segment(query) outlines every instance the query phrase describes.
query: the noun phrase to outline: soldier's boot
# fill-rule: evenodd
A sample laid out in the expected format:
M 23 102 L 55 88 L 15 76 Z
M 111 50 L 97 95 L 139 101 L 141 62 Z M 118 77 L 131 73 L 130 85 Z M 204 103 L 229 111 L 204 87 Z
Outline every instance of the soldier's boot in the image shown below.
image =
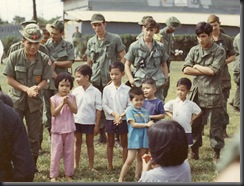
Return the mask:
M 199 148 L 191 148 L 192 152 L 191 157 L 193 158 L 191 159 L 198 160 L 199 158 Z
M 37 166 L 37 162 L 38 156 L 33 156 L 34 164 L 35 168 L 35 172 L 38 172 Z
M 220 157 L 220 149 L 214 149 L 214 153 L 215 151 L 213 158 L 213 162 L 216 163 L 219 161 Z
M 100 128 L 99 131 L 100 136 L 99 139 L 99 143 L 106 143 L 107 141 L 107 137 L 105 133 L 105 128 Z
M 223 137 L 225 138 L 229 138 L 229 134 L 228 136 L 226 129 L 226 124 L 223 128 Z

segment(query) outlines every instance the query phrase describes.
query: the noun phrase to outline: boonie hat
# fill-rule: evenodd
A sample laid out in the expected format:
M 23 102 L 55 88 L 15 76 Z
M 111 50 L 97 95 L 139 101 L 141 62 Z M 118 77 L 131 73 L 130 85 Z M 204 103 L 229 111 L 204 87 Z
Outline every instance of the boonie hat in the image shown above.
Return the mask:
M 100 23 L 105 22 L 105 19 L 103 15 L 101 14 L 94 14 L 91 19 L 91 24 L 96 23 Z
M 25 27 L 19 31 L 24 38 L 33 43 L 37 43 L 41 41 L 43 38 L 43 32 L 37 24 L 31 23 L 29 24 Z
M 177 27 L 181 24 L 180 22 L 176 17 L 172 16 L 173 17 L 169 17 L 166 21 L 166 25 L 168 26 Z
M 219 17 L 213 14 L 212 14 L 208 17 L 207 21 L 208 23 L 212 23 L 217 21 L 219 24 Z
M 151 16 L 144 16 L 143 15 L 142 20 L 141 20 L 137 23 L 140 25 L 144 25 L 144 21 L 149 18 L 154 18 Z
M 64 30 L 64 26 L 63 22 L 59 20 L 55 20 L 50 26 L 53 28 L 54 28 L 60 31 L 61 32 L 65 31 Z

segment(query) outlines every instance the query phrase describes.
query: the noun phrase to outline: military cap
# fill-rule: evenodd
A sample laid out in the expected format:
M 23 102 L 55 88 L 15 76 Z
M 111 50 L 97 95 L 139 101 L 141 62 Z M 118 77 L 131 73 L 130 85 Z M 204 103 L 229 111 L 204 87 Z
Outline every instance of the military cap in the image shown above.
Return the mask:
M 181 23 L 180 22 L 176 17 L 172 16 L 170 17 L 166 20 L 166 24 L 167 26 L 178 27 Z
M 59 20 L 55 20 L 50 26 L 53 28 L 55 28 L 55 29 L 60 31 L 61 32 L 65 31 L 64 30 L 64 26 L 63 22 Z
M 101 14 L 94 14 L 91 19 L 91 24 L 96 23 L 100 23 L 105 22 L 105 19 L 103 15 Z
M 41 41 L 43 38 L 43 33 L 39 26 L 37 24 L 31 23 L 27 25 L 25 26 L 27 27 L 25 27 L 19 31 L 24 38 L 31 42 L 36 43 L 41 42 Z
M 151 16 L 143 16 L 141 21 L 138 22 L 138 24 L 142 26 L 143 24 L 144 26 L 144 21 L 149 18 L 154 18 Z
M 220 23 L 219 18 L 219 17 L 213 14 L 212 14 L 208 17 L 207 22 L 210 23 L 216 22 Z
M 29 20 L 27 21 L 21 22 L 20 24 L 23 28 L 27 25 L 31 23 L 37 24 L 37 21 L 35 20 Z

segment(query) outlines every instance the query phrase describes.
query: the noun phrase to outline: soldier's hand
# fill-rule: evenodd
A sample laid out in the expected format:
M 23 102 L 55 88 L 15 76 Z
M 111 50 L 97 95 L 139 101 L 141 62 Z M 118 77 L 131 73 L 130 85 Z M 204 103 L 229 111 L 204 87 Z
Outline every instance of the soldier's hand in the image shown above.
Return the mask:
M 169 87 L 169 82 L 167 78 L 162 86 L 163 89 L 168 89 Z

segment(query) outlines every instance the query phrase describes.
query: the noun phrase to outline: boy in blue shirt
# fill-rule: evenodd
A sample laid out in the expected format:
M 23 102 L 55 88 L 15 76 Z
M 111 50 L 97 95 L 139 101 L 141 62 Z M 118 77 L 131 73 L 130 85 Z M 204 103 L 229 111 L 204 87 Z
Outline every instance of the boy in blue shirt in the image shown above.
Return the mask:
M 131 104 L 126 111 L 126 117 L 128 125 L 128 152 L 126 161 L 124 164 L 120 173 L 119 182 L 123 182 L 124 178 L 133 162 L 136 157 L 137 159 L 135 174 L 135 179 L 137 180 L 140 178 L 142 169 L 142 155 L 146 153 L 148 149 L 148 138 L 147 131 L 148 127 L 149 127 L 155 123 L 150 119 L 150 117 L 148 111 L 142 107 L 144 102 L 144 93 L 141 88 L 137 87 L 132 87 L 129 92 L 129 95 Z

